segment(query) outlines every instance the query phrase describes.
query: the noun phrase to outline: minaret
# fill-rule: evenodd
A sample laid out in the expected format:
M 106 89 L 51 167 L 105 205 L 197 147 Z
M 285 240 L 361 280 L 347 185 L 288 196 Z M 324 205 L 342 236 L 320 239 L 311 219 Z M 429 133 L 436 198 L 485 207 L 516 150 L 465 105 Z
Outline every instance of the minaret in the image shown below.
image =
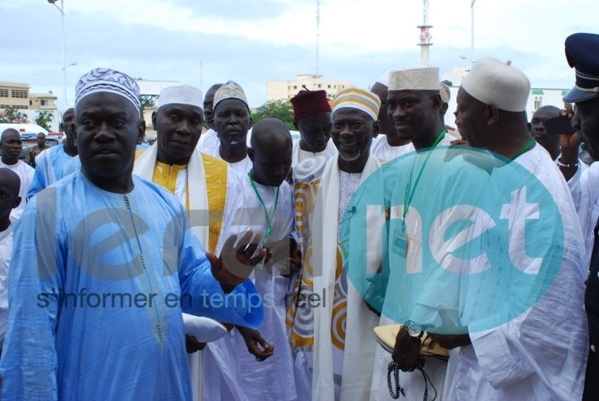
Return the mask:
M 428 24 L 428 16 L 429 0 L 423 0 L 423 21 L 422 25 L 416 27 L 420 29 L 420 41 L 417 45 L 421 47 L 421 64 L 428 66 L 430 64 L 429 57 L 429 47 L 432 46 L 431 40 L 430 29 L 432 26 Z

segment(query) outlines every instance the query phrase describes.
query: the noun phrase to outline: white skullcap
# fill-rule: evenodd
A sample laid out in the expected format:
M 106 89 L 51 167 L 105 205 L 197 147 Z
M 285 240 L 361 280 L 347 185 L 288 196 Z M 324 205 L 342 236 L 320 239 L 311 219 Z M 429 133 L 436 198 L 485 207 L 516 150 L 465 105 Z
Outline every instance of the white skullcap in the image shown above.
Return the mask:
M 409 67 L 396 71 L 391 71 L 389 77 L 389 85 L 388 89 L 391 91 L 410 90 L 424 90 L 439 91 L 439 71 L 438 67 L 430 67 L 422 66 L 420 67 Z
M 504 62 L 494 58 L 482 58 L 477 61 L 469 72 L 462 81 L 461 86 L 469 95 L 483 103 L 497 107 L 499 109 L 512 112 L 521 112 L 526 110 L 527 103 L 531 88 L 530 82 L 524 73 L 518 69 L 512 66 L 510 61 Z
M 389 86 L 389 76 L 391 72 L 391 70 L 387 70 L 386 72 L 379 77 L 376 81 L 376 83 L 378 83 L 388 88 Z
M 170 104 L 181 104 L 193 106 L 203 109 L 203 94 L 201 90 L 189 85 L 180 85 L 176 86 L 167 87 L 161 90 L 157 102 L 157 108 Z
M 381 102 L 378 96 L 369 91 L 356 88 L 347 88 L 339 92 L 338 92 L 334 99 L 333 112 L 334 113 L 338 110 L 344 108 L 352 108 L 360 110 L 366 113 L 375 120 L 377 120 Z

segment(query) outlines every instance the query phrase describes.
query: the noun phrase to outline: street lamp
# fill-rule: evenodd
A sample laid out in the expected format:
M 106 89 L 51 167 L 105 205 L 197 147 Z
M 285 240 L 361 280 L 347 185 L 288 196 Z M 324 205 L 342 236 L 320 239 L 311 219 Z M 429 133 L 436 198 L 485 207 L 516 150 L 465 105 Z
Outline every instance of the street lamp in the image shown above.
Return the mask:
M 464 55 L 459 55 L 459 58 L 463 60 L 467 60 L 471 62 L 471 63 L 475 63 L 475 60 L 468 57 Z
M 57 8 L 61 14 L 62 26 L 62 66 L 61 68 L 63 72 L 63 92 L 65 107 L 68 105 L 67 92 L 67 80 L 66 71 L 67 67 L 77 64 L 77 62 L 73 62 L 67 65 L 66 62 L 65 32 L 65 21 L 64 4 L 63 0 L 60 0 L 60 7 L 56 4 L 58 0 L 46 0 Z

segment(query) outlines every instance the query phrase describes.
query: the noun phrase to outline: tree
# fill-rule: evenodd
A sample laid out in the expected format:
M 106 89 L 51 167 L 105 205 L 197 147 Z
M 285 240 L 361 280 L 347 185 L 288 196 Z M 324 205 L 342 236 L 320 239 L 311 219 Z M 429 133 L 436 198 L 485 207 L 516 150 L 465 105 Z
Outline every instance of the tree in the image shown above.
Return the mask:
M 143 94 L 141 95 L 140 96 L 140 101 L 141 105 L 140 110 L 141 115 L 143 116 L 144 110 L 146 108 L 154 107 L 155 106 L 155 102 L 159 96 L 155 95 L 149 95 Z
M 287 126 L 291 130 L 295 130 L 293 122 L 294 119 L 291 104 L 286 100 L 277 100 L 275 101 L 270 101 L 261 106 L 251 113 L 251 116 L 254 123 L 266 118 L 277 118 L 283 121 Z
M 35 123 L 47 130 L 51 132 L 51 125 L 53 117 L 52 113 L 45 111 L 44 111 L 39 112 L 39 113 L 35 119 Z
M 8 106 L 5 110 L 0 110 L 0 123 L 19 123 L 26 122 L 27 118 L 27 115 L 22 113 L 18 111 L 16 107 L 12 106 Z

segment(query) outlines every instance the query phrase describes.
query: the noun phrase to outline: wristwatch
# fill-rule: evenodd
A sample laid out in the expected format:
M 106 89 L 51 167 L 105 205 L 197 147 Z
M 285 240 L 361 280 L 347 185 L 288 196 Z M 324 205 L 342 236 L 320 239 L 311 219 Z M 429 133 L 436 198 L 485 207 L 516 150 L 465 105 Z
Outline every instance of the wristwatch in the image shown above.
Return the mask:
M 408 320 L 403 326 L 407 329 L 408 333 L 411 337 L 418 338 L 422 337 L 423 333 L 421 326 L 417 323 L 411 320 Z

